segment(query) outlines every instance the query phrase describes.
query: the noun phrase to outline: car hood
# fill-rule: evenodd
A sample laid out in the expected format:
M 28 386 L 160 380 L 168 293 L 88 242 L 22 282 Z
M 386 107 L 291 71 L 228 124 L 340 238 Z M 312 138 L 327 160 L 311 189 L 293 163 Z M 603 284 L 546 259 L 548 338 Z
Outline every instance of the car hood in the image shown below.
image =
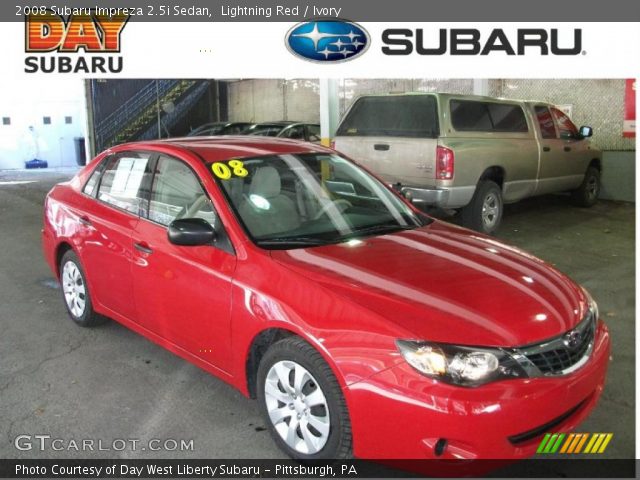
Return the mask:
M 520 346 L 554 337 L 574 327 L 586 313 L 589 301 L 579 286 L 548 264 L 525 252 L 474 232 L 435 221 L 423 228 L 390 234 L 335 245 L 270 252 L 274 260 L 332 291 L 399 325 L 416 339 L 480 346 Z

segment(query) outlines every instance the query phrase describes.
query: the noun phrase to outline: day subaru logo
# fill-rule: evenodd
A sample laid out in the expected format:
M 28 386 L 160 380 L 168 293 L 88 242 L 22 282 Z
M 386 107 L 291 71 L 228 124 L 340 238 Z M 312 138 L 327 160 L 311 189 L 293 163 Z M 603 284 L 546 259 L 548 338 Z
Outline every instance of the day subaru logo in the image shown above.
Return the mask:
M 363 54 L 369 48 L 370 37 L 364 29 L 355 23 L 337 20 L 318 21 L 301 22 L 290 29 L 285 38 L 286 45 L 290 52 L 297 56 L 306 60 L 321 63 L 337 63 L 351 60 Z

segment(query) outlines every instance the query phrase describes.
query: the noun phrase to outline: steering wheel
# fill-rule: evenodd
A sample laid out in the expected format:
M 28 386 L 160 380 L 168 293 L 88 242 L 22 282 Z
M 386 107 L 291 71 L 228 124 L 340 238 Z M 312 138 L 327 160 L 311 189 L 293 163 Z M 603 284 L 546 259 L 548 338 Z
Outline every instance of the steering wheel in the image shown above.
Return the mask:
M 313 217 L 313 220 L 318 220 L 319 218 L 327 213 L 329 209 L 335 206 L 341 213 L 353 206 L 348 200 L 342 199 L 337 199 L 324 204 L 321 208 L 319 212 Z

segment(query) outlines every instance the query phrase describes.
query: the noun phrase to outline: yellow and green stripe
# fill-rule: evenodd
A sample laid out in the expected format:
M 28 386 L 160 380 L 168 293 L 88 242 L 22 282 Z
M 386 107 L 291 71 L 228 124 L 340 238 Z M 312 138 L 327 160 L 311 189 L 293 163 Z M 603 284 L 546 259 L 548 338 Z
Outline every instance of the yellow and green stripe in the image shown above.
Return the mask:
M 588 454 L 599 454 L 604 452 L 613 436 L 613 433 L 597 433 L 593 434 L 583 433 L 573 433 L 569 434 L 559 433 L 547 433 L 542 440 L 536 452 L 540 454 L 553 454 L 557 453 L 564 454 L 577 454 L 581 453 Z

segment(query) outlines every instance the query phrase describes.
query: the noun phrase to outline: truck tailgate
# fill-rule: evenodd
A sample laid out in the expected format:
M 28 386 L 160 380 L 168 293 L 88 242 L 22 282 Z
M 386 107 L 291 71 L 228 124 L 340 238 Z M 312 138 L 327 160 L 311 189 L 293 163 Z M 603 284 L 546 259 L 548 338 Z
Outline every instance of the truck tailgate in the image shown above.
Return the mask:
M 341 136 L 335 138 L 335 149 L 370 169 L 388 183 L 399 183 L 409 186 L 435 186 L 435 163 L 438 140 L 433 138 L 378 137 L 370 136 Z

